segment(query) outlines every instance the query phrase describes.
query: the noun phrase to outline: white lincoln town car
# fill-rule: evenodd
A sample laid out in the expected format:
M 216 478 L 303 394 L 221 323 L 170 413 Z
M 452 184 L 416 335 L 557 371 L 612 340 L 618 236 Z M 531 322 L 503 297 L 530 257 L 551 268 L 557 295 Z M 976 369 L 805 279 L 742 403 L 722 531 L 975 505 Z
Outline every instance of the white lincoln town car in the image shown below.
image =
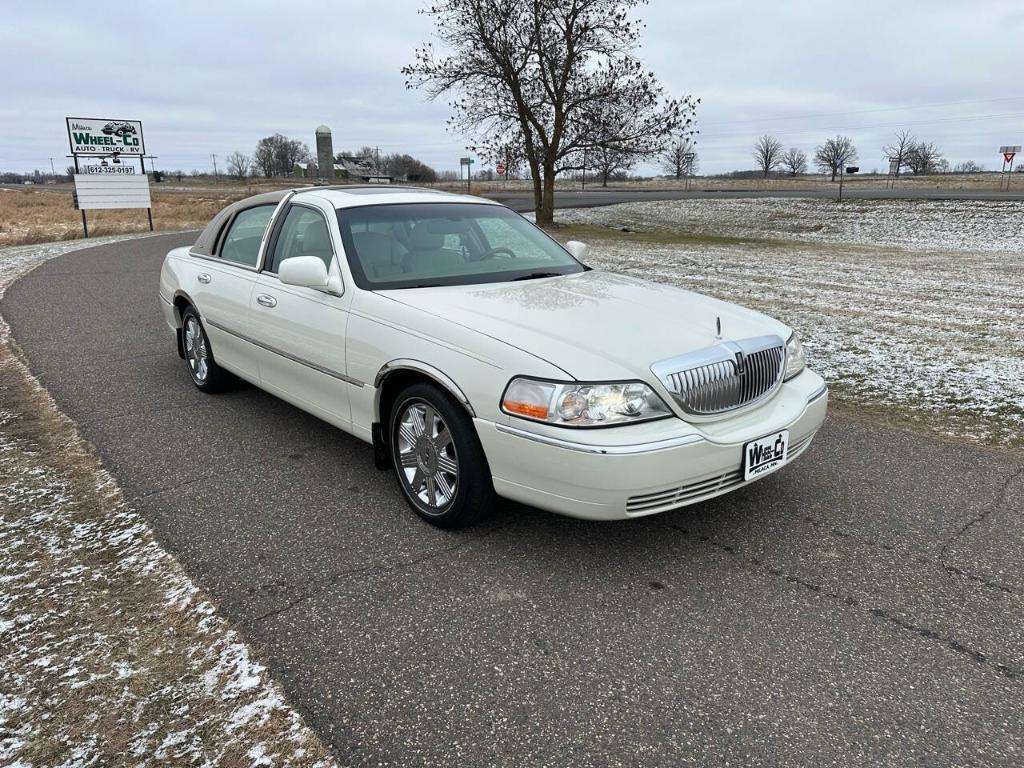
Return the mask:
M 472 523 L 491 507 L 494 494 L 565 515 L 593 519 L 618 519 L 659 513 L 726 493 L 774 471 L 805 452 L 826 415 L 827 390 L 822 378 L 806 368 L 801 342 L 788 326 L 759 313 L 681 289 L 589 268 L 583 243 L 561 245 L 520 215 L 493 201 L 412 188 L 345 186 L 274 192 L 239 201 L 216 215 L 193 246 L 174 249 L 164 258 L 159 289 L 163 312 L 194 385 L 213 393 L 243 379 L 372 444 L 378 468 L 393 468 L 404 496 L 419 515 L 438 526 L 453 527 Z

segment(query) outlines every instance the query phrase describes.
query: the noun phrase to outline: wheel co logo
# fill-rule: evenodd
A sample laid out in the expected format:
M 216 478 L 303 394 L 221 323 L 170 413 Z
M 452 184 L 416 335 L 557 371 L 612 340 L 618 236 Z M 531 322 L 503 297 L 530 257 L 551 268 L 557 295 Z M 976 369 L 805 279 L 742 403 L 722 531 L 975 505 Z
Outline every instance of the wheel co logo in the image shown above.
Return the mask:
M 112 154 L 131 155 L 141 155 L 145 154 L 141 122 L 126 120 L 67 118 L 67 126 L 72 155 L 108 155 Z
M 756 468 L 763 464 L 782 458 L 785 452 L 785 439 L 780 435 L 772 445 L 767 445 L 756 443 L 748 446 L 750 467 Z

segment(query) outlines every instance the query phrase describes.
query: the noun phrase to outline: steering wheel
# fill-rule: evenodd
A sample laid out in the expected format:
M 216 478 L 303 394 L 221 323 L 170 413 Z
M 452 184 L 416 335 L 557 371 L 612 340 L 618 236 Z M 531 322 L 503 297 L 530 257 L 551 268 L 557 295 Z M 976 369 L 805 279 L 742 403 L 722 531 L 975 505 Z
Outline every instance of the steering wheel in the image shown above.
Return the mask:
M 510 258 L 516 258 L 516 254 L 510 249 L 506 247 L 495 247 L 490 249 L 483 255 L 482 260 L 485 260 L 493 258 L 498 255 L 505 255 Z

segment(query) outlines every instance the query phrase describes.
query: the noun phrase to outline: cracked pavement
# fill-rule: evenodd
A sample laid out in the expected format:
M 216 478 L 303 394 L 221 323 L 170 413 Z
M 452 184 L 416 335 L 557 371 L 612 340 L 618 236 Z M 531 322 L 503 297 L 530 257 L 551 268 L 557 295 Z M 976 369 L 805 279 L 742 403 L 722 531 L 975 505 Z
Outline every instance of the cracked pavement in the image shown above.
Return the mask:
M 583 523 L 503 502 L 485 525 L 456 534 L 432 529 L 408 512 L 391 477 L 374 470 L 370 447 L 249 386 L 214 398 L 194 390 L 161 318 L 155 287 L 162 254 L 192 237 L 173 235 L 79 251 L 50 261 L 12 285 L 0 307 L 34 372 L 91 443 L 162 541 L 219 603 L 219 610 L 256 647 L 297 707 L 346 765 L 421 765 L 1021 765 L 1024 750 L 1024 456 L 927 438 L 833 415 L 808 453 L 793 465 L 726 497 L 680 511 L 622 523 Z

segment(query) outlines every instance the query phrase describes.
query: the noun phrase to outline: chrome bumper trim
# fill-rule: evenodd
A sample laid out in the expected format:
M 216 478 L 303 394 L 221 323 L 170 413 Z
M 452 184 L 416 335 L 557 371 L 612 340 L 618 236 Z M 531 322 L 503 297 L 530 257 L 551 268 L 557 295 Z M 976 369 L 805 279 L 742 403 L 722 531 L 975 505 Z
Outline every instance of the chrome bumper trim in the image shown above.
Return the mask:
M 828 390 L 827 385 L 823 384 L 818 390 L 808 397 L 807 403 L 809 404 L 815 401 L 826 394 L 827 394 Z
M 173 304 L 171 300 L 167 298 L 162 294 L 159 294 L 159 297 L 161 301 L 162 301 L 169 306 L 173 306 Z
M 568 450 L 597 455 L 631 455 L 659 451 L 702 442 L 705 439 L 697 435 L 690 435 L 662 440 L 629 445 L 615 446 L 606 446 L 580 443 L 542 435 L 502 424 L 496 424 L 495 428 L 500 432 L 543 444 Z

